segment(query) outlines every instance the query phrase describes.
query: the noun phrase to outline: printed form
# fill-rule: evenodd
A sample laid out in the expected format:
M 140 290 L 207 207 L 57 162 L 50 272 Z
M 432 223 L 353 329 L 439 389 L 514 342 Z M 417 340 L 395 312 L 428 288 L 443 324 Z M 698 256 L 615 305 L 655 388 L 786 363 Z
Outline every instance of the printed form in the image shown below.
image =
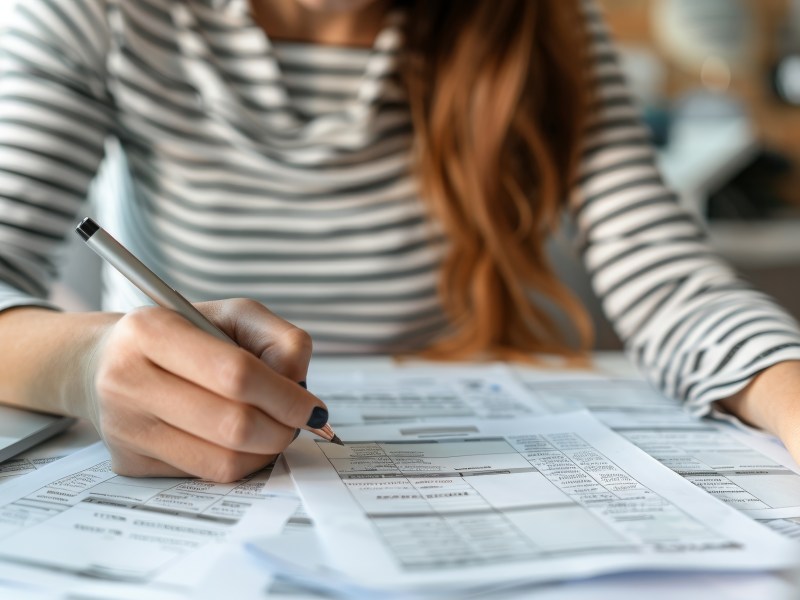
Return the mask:
M 614 378 L 591 372 L 538 370 L 523 368 L 511 369 L 504 365 L 475 365 L 468 367 L 397 366 L 347 373 L 322 371 L 315 376 L 311 389 L 329 406 L 333 425 L 442 422 L 463 419 L 506 419 L 587 409 L 600 420 L 676 472 L 724 502 L 760 519 L 800 518 L 800 470 L 784 448 L 759 435 L 750 435 L 727 425 L 692 417 L 675 401 L 664 396 L 642 380 Z
M 148 590 L 182 591 L 196 581 L 198 569 L 203 570 L 203 556 L 210 560 L 211 554 L 202 552 L 208 547 L 260 531 L 267 535 L 278 532 L 297 507 L 297 499 L 287 472 L 271 478 L 272 469 L 268 468 L 237 482 L 224 484 L 189 478 L 131 478 L 119 476 L 111 471 L 108 451 L 100 442 L 84 450 L 0 487 L 0 578 L 42 584 L 56 584 L 79 590 L 81 582 L 112 582 L 151 586 Z M 124 585 L 110 586 L 120 595 Z
M 280 535 L 248 540 L 249 556 L 242 553 L 227 557 L 215 566 L 205 583 L 199 587 L 205 592 L 198 600 L 214 600 L 232 593 L 239 600 L 262 600 L 266 597 L 287 600 L 302 598 L 328 598 L 340 596 L 370 600 L 376 597 L 375 590 L 361 589 L 329 569 L 314 524 L 303 511 L 298 511 L 287 523 Z M 509 600 L 639 600 L 646 596 L 650 600 L 706 600 L 710 597 L 743 600 L 766 598 L 773 600 L 797 600 L 797 588 L 791 578 L 778 573 L 730 573 L 682 572 L 678 578 L 673 572 L 657 573 L 630 573 L 573 581 L 566 585 L 560 582 L 515 586 L 511 589 L 501 584 L 497 589 L 480 589 L 486 598 Z M 389 600 L 424 600 L 425 594 L 388 594 L 381 592 L 380 597 Z M 236 588 L 222 587 L 222 581 L 231 581 L 234 572 Z
M 800 518 L 800 469 L 782 445 L 762 434 L 746 432 L 728 424 L 694 418 L 685 411 L 678 402 L 662 395 L 642 380 L 610 379 L 597 376 L 569 377 L 518 368 L 518 373 L 536 402 L 544 412 L 557 413 L 585 408 L 602 422 L 674 471 L 715 497 L 757 519 Z
M 376 588 L 441 584 L 449 589 L 516 581 L 532 582 L 574 578 L 626 570 L 767 570 L 789 568 L 797 563 L 797 546 L 726 506 L 651 459 L 585 412 L 537 418 L 475 422 L 460 433 L 449 427 L 443 433 L 434 426 L 385 426 L 338 428 L 344 448 L 303 435 L 284 453 L 294 480 L 329 554 L 332 566 L 354 580 Z
M 502 419 L 542 414 L 547 411 L 532 401 L 530 395 L 504 365 L 476 365 L 470 368 L 441 366 L 401 367 L 343 373 L 318 373 L 310 384 L 311 391 L 326 403 L 330 411 L 332 426 L 337 427 L 344 425 L 422 422 L 433 420 L 471 419 Z

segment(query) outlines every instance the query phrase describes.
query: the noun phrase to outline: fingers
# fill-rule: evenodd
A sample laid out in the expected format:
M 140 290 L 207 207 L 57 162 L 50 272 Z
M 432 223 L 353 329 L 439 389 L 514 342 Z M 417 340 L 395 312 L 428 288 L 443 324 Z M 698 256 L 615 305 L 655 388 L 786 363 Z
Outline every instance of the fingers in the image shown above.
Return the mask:
M 222 447 L 241 452 L 265 455 L 273 455 L 282 452 L 293 439 L 296 429 L 278 422 L 250 404 L 235 402 L 222 398 L 202 388 L 157 368 L 156 375 L 148 386 L 148 391 L 142 394 L 137 410 L 154 416 L 173 427 Z
M 176 468 L 162 461 L 148 457 L 142 456 L 134 452 L 116 448 L 111 449 L 112 461 L 112 470 L 119 475 L 131 477 L 187 477 L 191 475 Z
M 139 309 L 123 318 L 128 338 L 120 342 L 134 345 L 148 359 L 162 369 L 228 400 L 250 404 L 281 423 L 292 428 L 305 427 L 319 428 L 327 422 L 327 410 L 323 402 L 299 386 L 294 379 L 289 379 L 276 372 L 249 352 L 209 336 L 172 311 L 156 308 Z
M 224 483 L 238 480 L 268 465 L 275 459 L 275 455 L 263 455 L 239 452 L 215 445 L 154 419 L 145 427 L 134 426 L 130 428 L 117 430 L 106 440 L 112 451 L 112 469 L 121 475 L 134 476 L 192 476 Z
M 241 346 L 259 358 L 281 375 L 297 382 L 305 381 L 312 352 L 312 338 L 303 330 L 280 318 L 256 301 L 244 299 L 235 299 L 222 301 L 199 303 L 195 306 Z
M 133 476 L 195 476 L 218 481 L 234 481 L 266 465 L 294 439 L 298 428 L 319 429 L 327 423 L 328 414 L 324 403 L 297 384 L 305 379 L 312 346 L 306 334 L 254 302 L 238 300 L 203 304 L 199 308 L 241 346 L 235 346 L 210 336 L 172 311 L 155 307 L 135 311 L 121 318 L 103 342 L 103 351 L 93 372 L 97 409 L 95 423 L 111 450 L 114 471 Z

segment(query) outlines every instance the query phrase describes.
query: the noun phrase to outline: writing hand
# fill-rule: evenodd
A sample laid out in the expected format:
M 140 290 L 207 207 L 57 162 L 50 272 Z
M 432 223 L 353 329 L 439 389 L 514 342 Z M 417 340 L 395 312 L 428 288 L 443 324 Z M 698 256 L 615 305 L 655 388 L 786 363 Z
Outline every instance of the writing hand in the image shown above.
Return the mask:
M 325 404 L 297 384 L 305 379 L 311 352 L 310 336 L 253 301 L 238 299 L 196 304 L 197 308 L 240 346 L 236 347 L 204 333 L 171 310 L 157 307 L 139 309 L 118 319 L 100 341 L 89 371 L 93 421 L 111 451 L 113 469 L 120 474 L 134 476 L 195 476 L 222 482 L 234 481 L 268 464 L 294 439 L 297 428 L 318 428 L 328 419 Z

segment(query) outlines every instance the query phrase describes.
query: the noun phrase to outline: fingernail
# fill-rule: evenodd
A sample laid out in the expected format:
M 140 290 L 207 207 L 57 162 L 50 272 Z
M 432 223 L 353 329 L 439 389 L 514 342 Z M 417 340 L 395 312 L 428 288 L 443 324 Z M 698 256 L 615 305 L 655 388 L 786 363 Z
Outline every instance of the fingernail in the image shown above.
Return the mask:
M 322 427 L 327 423 L 328 419 L 328 412 L 325 408 L 317 406 L 313 409 L 310 417 L 307 422 L 307 426 L 313 429 L 318 429 Z
M 301 431 L 300 429 L 296 429 L 295 433 L 293 437 L 292 441 L 296 440 L 298 436 L 299 436 Z
M 298 384 L 305 389 L 307 389 L 307 384 L 305 380 L 301 381 L 299 381 Z

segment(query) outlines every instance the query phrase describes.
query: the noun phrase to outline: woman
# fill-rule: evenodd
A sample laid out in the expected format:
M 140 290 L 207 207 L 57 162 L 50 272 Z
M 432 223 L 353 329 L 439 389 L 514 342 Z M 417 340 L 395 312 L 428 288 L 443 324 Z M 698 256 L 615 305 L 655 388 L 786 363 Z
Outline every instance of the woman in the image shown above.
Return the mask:
M 590 327 L 583 311 L 546 264 L 543 247 L 568 199 L 593 284 L 632 355 L 653 381 L 701 415 L 716 402 L 748 421 L 778 434 L 800 457 L 793 395 L 800 387 L 800 335 L 792 320 L 763 296 L 748 289 L 708 251 L 701 231 L 662 186 L 597 13 L 576 0 L 552 2 L 459 0 L 26 0 L 4 40 L 5 60 L 0 98 L 0 396 L 23 406 L 90 417 L 109 446 L 116 471 L 130 475 L 193 475 L 231 481 L 264 465 L 290 442 L 296 428 L 323 424 L 325 406 L 301 388 L 311 351 L 310 333 L 319 352 L 416 352 L 435 358 L 510 357 L 531 351 L 568 351 L 546 306 L 557 306 L 571 318 L 577 335 L 587 347 Z M 106 275 L 105 313 L 58 314 L 42 299 L 55 272 L 54 255 L 76 219 L 109 137 L 123 150 L 128 177 L 114 198 L 103 198 L 103 223 L 189 297 L 215 300 L 198 306 L 246 350 L 217 342 L 163 308 L 129 311 L 145 301 L 113 272 Z

